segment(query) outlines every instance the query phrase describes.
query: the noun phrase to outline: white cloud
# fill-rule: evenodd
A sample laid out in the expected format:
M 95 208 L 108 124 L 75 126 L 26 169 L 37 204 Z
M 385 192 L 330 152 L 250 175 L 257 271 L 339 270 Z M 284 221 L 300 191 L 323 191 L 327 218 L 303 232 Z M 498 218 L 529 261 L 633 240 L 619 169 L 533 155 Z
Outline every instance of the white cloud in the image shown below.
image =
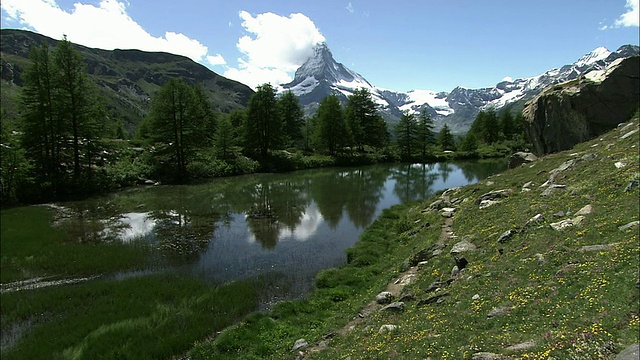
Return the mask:
M 626 3 L 625 8 L 627 12 L 623 14 L 616 20 L 614 25 L 617 27 L 639 27 L 640 19 L 640 0 L 627 0 Z
M 353 14 L 355 10 L 351 2 L 349 2 L 346 8 L 349 12 Z
M 313 22 L 306 16 L 300 13 L 291 14 L 287 17 L 268 12 L 253 16 L 244 10 L 238 14 L 242 21 L 242 26 L 248 34 L 240 38 L 236 45 L 243 57 L 238 59 L 239 63 L 238 68 L 230 68 L 223 75 L 255 88 L 261 84 L 268 82 L 275 86 L 292 80 L 292 74 L 313 52 L 313 46 L 325 40 L 323 36 Z
M 206 57 L 206 61 L 211 65 L 213 66 L 218 65 L 224 65 L 227 63 L 226 62 L 222 55 L 218 54 L 214 55 L 210 55 Z
M 507 76 L 503 78 L 502 81 L 513 82 L 513 78 L 509 76 Z
M 208 48 L 197 40 L 189 38 L 184 34 L 168 31 L 161 37 L 154 37 L 146 31 L 127 14 L 125 3 L 115 0 L 102 0 L 97 6 L 76 2 L 73 9 L 69 12 L 62 10 L 54 0 L 2 0 L 1 5 L 2 9 L 6 11 L 9 19 L 18 22 L 26 28 L 55 39 L 61 39 L 63 34 L 67 35 L 69 41 L 87 46 L 105 49 L 138 49 L 146 51 L 161 51 L 186 56 L 197 62 L 224 63 L 224 59 L 218 55 L 209 56 Z

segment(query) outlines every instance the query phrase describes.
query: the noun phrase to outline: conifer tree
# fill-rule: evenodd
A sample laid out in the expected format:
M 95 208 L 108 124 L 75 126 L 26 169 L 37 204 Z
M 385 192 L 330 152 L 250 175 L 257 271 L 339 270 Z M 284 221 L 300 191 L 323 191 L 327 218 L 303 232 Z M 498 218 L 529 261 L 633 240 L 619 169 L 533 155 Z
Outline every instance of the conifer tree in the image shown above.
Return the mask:
M 248 105 L 244 128 L 244 135 L 245 149 L 249 152 L 259 156 L 264 159 L 268 156 L 268 151 L 279 148 L 282 143 L 282 124 L 277 112 L 276 98 L 274 88 L 268 83 L 259 86 L 251 98 Z
M 277 103 L 279 115 L 282 123 L 285 140 L 286 145 L 296 145 L 301 147 L 303 138 L 302 131 L 304 123 L 304 114 L 299 102 L 298 98 L 294 95 L 292 91 L 288 91 L 278 98 Z
M 445 124 L 443 128 L 441 130 L 438 135 L 438 143 L 440 146 L 442 150 L 455 150 L 455 140 L 447 124 Z
M 400 119 L 394 128 L 395 135 L 397 144 L 400 149 L 401 155 L 405 159 L 411 159 L 415 147 L 418 141 L 418 137 L 417 128 L 414 115 L 405 111 Z
M 316 135 L 315 136 L 316 144 L 320 149 L 328 151 L 330 155 L 334 155 L 347 145 L 348 137 L 347 128 L 342 107 L 338 98 L 334 95 L 330 95 L 322 100 L 320 104 L 316 115 L 315 124 Z

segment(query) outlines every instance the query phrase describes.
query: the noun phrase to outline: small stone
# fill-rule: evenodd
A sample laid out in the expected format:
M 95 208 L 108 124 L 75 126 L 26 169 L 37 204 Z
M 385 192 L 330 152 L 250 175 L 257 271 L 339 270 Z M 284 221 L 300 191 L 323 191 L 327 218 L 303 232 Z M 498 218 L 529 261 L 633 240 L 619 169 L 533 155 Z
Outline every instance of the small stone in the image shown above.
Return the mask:
M 620 139 L 626 139 L 626 138 L 631 136 L 640 130 L 636 129 L 634 130 L 633 130 L 620 137 Z
M 292 351 L 302 350 L 306 349 L 309 345 L 307 341 L 303 338 L 297 340 L 296 341 L 293 346 Z
M 617 247 L 618 243 L 610 243 L 612 244 L 594 245 L 583 246 L 577 251 L 582 252 L 586 252 L 599 251 L 597 252 L 606 251 L 604 252 L 613 250 Z
M 376 295 L 376 302 L 379 304 L 389 304 L 393 298 L 393 294 L 391 292 L 385 291 Z
M 615 162 L 614 165 L 616 168 L 622 168 L 626 166 L 626 164 L 622 162 Z
M 515 230 L 510 229 L 501 234 L 497 242 L 500 243 L 504 243 L 510 240 L 513 235 L 517 233 Z
M 587 215 L 593 212 L 593 206 L 589 204 L 589 205 L 584 206 L 584 207 L 577 211 L 575 215 Z
M 626 186 L 624 191 L 626 192 L 631 191 L 635 188 L 639 186 L 640 185 L 640 181 L 637 179 L 633 179 L 635 180 L 631 180 L 627 186 Z
M 528 227 L 535 224 L 542 223 L 544 220 L 544 218 L 542 214 L 537 214 L 526 222 L 524 226 L 524 227 Z
M 551 223 L 550 225 L 554 230 L 559 231 L 563 230 L 569 227 L 580 225 L 584 219 L 584 216 L 577 216 L 576 218 L 559 221 L 561 222 Z
M 541 193 L 541 196 L 548 196 L 550 195 L 557 190 L 564 190 L 566 187 L 566 185 L 555 184 L 551 184 L 550 186 Z
M 475 245 L 467 240 L 463 240 L 459 242 L 455 244 L 454 244 L 450 252 L 452 255 L 456 255 L 465 252 L 475 251 L 477 249 L 476 245 Z
M 506 306 L 505 307 L 495 308 L 490 311 L 488 315 L 487 313 L 487 318 L 491 318 L 496 316 L 503 315 L 507 313 L 512 310 L 512 307 Z
M 451 277 L 454 278 L 460 273 L 460 270 L 458 266 L 456 264 L 452 269 L 451 273 Z
M 405 303 L 403 302 L 394 302 L 380 309 L 380 311 L 404 311 L 405 307 Z
M 472 355 L 472 360 L 504 360 L 508 359 L 508 358 L 502 355 L 488 352 L 480 352 Z
M 486 193 L 480 196 L 476 201 L 477 204 L 481 204 L 483 200 L 496 200 L 502 198 L 509 197 L 512 192 L 512 190 L 508 189 L 500 189 L 502 190 L 497 190 Z
M 473 301 L 478 300 L 480 299 L 480 295 L 478 294 L 474 294 L 476 295 L 473 295 L 472 299 Z
M 529 341 L 514 345 L 507 347 L 506 350 L 515 352 L 519 351 L 528 350 L 535 347 L 536 345 L 535 341 L 531 340 L 532 341 Z
M 390 332 L 388 333 L 395 332 L 398 328 L 398 326 L 396 325 L 387 324 L 383 325 L 379 328 L 378 333 L 381 333 L 379 334 Z
M 565 212 L 564 211 L 560 211 L 558 212 L 553 214 L 554 217 L 560 217 L 560 218 L 565 216 Z
M 617 228 L 621 231 L 626 231 L 632 229 L 638 229 L 639 225 L 640 225 L 640 221 L 636 220 L 637 221 L 633 221 L 625 225 L 620 226 Z
M 444 297 L 449 295 L 449 293 L 442 293 L 429 297 L 429 298 L 418 301 L 417 306 L 421 306 L 434 303 L 440 303 L 444 301 Z
M 441 214 L 443 217 L 450 218 L 454 215 L 457 209 L 456 208 L 446 207 L 441 209 Z
M 479 209 L 484 209 L 499 203 L 499 201 L 491 200 L 482 200 L 479 205 Z
M 539 253 L 537 253 L 534 255 L 537 262 L 540 267 L 546 263 L 546 260 L 543 254 Z

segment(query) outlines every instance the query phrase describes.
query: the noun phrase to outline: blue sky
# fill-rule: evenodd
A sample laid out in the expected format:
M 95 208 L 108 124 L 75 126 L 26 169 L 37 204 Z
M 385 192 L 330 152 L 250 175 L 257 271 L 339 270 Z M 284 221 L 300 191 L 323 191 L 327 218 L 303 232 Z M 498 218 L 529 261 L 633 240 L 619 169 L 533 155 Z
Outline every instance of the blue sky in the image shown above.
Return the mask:
M 604 46 L 614 51 L 623 44 L 638 44 L 638 0 L 547 0 L 525 1 L 503 0 L 351 0 L 304 1 L 300 0 L 223 0 L 217 1 L 171 0 L 1 0 L 1 28 L 27 29 L 58 39 L 65 33 L 72 42 L 105 49 L 126 48 L 170 52 L 185 55 L 221 74 L 252 86 L 268 82 L 274 85 L 288 82 L 318 41 L 326 41 L 336 60 L 362 75 L 376 86 L 403 91 L 418 89 L 449 91 L 458 86 L 473 88 L 492 86 L 506 77 L 519 78 L 537 75 L 549 69 L 573 62 L 597 47 Z

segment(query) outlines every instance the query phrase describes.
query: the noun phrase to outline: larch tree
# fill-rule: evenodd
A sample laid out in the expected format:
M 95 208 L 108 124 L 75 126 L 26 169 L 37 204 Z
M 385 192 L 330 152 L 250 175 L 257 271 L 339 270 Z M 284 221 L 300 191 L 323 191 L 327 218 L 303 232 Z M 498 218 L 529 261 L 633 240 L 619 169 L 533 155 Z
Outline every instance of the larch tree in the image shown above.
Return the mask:
M 251 153 L 259 156 L 263 159 L 267 157 L 269 150 L 277 149 L 282 144 L 282 123 L 278 115 L 275 91 L 273 87 L 268 83 L 259 86 L 249 101 L 244 127 L 244 135 L 245 149 Z

